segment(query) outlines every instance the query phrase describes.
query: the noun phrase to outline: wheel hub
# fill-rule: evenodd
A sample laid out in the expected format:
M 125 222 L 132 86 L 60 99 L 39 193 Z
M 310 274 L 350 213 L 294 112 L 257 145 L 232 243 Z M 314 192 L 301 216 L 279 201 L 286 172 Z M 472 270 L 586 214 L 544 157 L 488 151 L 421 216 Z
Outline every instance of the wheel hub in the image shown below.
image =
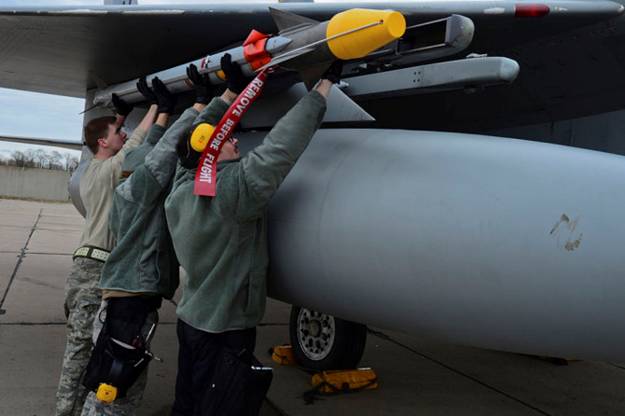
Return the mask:
M 334 344 L 335 330 L 335 322 L 332 316 L 324 314 L 304 308 L 301 308 L 298 315 L 297 324 L 297 337 L 300 348 L 309 359 L 318 361 L 326 358 L 331 351 Z

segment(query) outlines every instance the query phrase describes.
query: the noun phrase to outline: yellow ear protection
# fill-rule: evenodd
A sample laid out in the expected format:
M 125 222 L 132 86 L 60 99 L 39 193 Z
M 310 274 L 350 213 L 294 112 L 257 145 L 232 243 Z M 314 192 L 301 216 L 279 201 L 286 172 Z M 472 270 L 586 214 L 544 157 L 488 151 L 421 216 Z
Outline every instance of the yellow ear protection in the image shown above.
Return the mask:
M 201 152 L 205 149 L 212 134 L 215 129 L 215 127 L 207 123 L 201 123 L 194 129 L 191 135 L 190 142 L 192 148 L 197 152 Z

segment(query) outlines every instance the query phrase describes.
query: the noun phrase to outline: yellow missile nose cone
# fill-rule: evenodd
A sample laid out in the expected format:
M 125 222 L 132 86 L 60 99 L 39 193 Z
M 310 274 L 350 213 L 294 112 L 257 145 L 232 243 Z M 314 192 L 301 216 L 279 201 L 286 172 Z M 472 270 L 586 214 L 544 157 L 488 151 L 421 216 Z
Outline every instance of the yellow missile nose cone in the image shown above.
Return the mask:
M 202 152 L 206 146 L 215 128 L 211 125 L 207 123 L 200 123 L 194 130 L 191 135 L 190 142 L 191 146 L 194 150 L 198 152 Z
M 345 60 L 361 58 L 397 39 L 403 35 L 406 28 L 406 22 L 404 17 L 400 12 L 389 10 L 355 9 L 350 9 L 333 16 L 328 23 L 325 35 L 329 38 L 370 24 L 379 23 L 355 32 L 329 40 L 328 45 L 329 49 L 336 58 Z

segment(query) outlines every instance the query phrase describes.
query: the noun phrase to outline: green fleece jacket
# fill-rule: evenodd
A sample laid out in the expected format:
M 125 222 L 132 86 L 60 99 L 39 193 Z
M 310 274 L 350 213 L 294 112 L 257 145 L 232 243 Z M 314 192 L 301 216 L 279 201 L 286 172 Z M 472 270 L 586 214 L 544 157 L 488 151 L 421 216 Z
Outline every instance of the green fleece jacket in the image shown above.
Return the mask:
M 215 333 L 256 327 L 264 313 L 266 298 L 266 278 L 269 260 L 267 239 L 266 212 L 269 201 L 307 146 L 320 124 L 326 109 L 325 97 L 312 90 L 282 118 L 268 134 L 263 143 L 239 160 L 218 163 L 216 197 L 198 197 L 193 194 L 195 170 L 188 170 L 178 166 L 172 190 L 165 203 L 168 224 L 179 261 L 187 273 L 187 278 L 183 283 L 183 295 L 177 309 L 178 318 L 197 329 Z
M 116 245 L 105 264 L 100 281 L 100 289 L 157 295 L 167 298 L 172 297 L 179 283 L 179 267 L 168 230 L 163 206 L 175 171 L 177 159 L 175 147 L 180 137 L 187 132 L 193 124 L 204 122 L 216 124 L 229 106 L 222 100 L 216 97 L 201 113 L 192 108 L 187 109 L 176 122 L 171 125 L 157 144 L 146 154 L 144 163 L 139 165 L 129 177 L 115 189 L 109 225 L 117 240 Z

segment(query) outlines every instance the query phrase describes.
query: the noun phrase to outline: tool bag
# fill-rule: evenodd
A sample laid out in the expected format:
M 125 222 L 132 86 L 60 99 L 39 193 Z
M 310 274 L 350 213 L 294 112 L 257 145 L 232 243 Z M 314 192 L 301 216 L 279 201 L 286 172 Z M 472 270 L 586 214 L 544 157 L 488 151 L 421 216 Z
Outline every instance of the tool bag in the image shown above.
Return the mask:
M 201 403 L 201 416 L 255 416 L 259 414 L 263 402 L 273 377 L 273 370 L 269 367 L 265 367 L 255 358 L 253 354 L 245 349 L 238 351 L 224 346 L 218 360 L 213 377 L 207 388 Z
M 142 331 L 147 319 L 148 314 L 160 308 L 161 298 L 129 297 L 125 298 L 110 298 L 106 309 L 106 318 L 88 363 L 83 383 L 85 387 L 92 391 L 97 392 L 101 384 L 113 388 L 114 392 L 108 401 L 112 401 L 126 396 L 127 392 L 147 366 L 152 357 Z

